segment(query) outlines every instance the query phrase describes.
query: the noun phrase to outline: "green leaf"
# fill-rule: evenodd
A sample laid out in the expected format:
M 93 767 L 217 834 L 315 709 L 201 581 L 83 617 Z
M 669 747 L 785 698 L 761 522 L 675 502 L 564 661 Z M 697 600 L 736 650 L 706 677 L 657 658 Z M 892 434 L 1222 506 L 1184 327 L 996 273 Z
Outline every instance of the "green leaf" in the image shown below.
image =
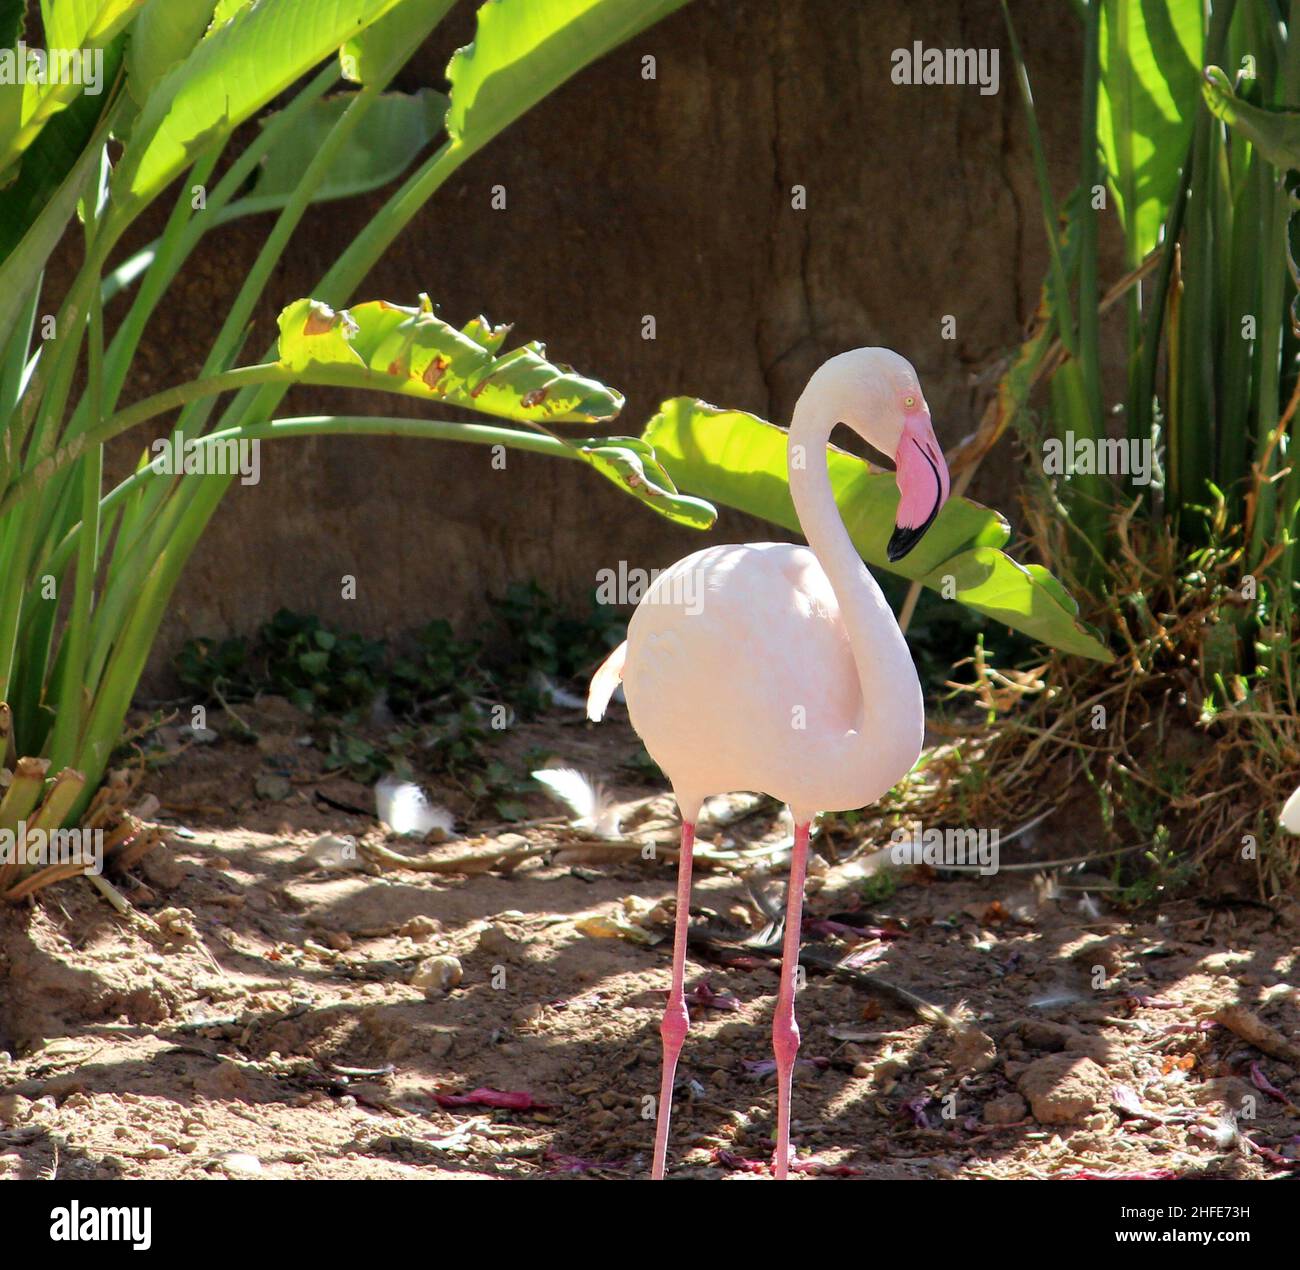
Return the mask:
M 250 7 L 254 0 L 218 0 L 213 15 L 211 23 L 206 34 L 210 36 L 246 8 Z
M 1038 566 L 1022 567 L 998 549 L 1009 539 L 1009 528 L 1001 514 L 963 498 L 951 498 L 915 549 L 899 562 L 890 564 L 885 550 L 894 525 L 899 495 L 893 473 L 872 473 L 864 461 L 832 447 L 828 451 L 828 472 L 845 527 L 863 559 L 872 565 L 918 581 L 942 593 L 949 578 L 955 583 L 957 601 L 1054 646 L 1102 661 L 1112 656 L 1081 623 L 1065 589 Z M 723 410 L 689 398 L 676 398 L 664 403 L 642 434 L 673 481 L 698 495 L 794 531 L 800 531 L 787 477 L 787 432 L 746 413 Z
M 46 80 L 30 79 L 22 86 L 21 115 L 16 129 L 10 116 L 6 129 L 0 132 L 0 173 L 12 177 L 12 165 L 35 142 L 50 119 L 83 96 L 83 88 L 89 89 L 93 66 L 85 63 L 95 52 L 107 49 L 125 28 L 145 0 L 56 0 L 43 0 L 45 54 L 63 59 L 56 73 L 50 72 Z M 97 92 L 88 95 L 107 97 L 111 84 L 106 66 Z M 0 120 L 12 115 L 12 101 L 7 97 L 0 104 Z M 15 50 L 7 49 L 9 56 L 15 56 Z M 0 185 L 8 178 L 0 175 Z
M 583 67 L 682 6 L 687 0 L 487 0 L 478 10 L 475 40 L 455 53 L 446 71 L 452 85 L 448 130 L 453 139 L 474 149 L 485 143 Z
M 1194 123 L 1200 61 L 1204 38 L 1202 0 L 1107 0 L 1102 4 L 1099 52 L 1101 75 L 1097 115 L 1097 133 L 1128 243 L 1130 266 L 1139 262 L 1153 249 L 1177 185 Z
M 410 57 L 413 49 L 418 49 L 450 8 L 454 0 L 404 0 L 355 39 L 349 40 L 340 50 L 340 66 L 345 79 L 361 84 L 374 83 L 385 85 Z
M 151 92 L 173 66 L 187 57 L 203 37 L 213 19 L 217 0 L 147 0 L 130 29 L 127 57 L 127 87 L 136 103 L 143 106 Z
M 16 247 L 0 265 L 0 347 L 5 346 L 22 308 L 73 215 L 83 190 L 100 159 L 98 146 L 87 146 L 73 168 L 50 196 Z
M 0 191 L 0 260 L 6 259 L 41 213 L 64 180 L 81 160 L 95 133 L 108 98 L 83 94 L 66 109 L 52 116 L 20 161 L 18 180 Z M 105 78 L 115 75 L 121 60 L 121 40 L 104 51 Z
M 264 0 L 237 11 L 225 25 L 216 26 L 189 56 L 165 75 L 141 112 L 114 181 L 114 199 L 120 204 L 148 202 L 194 159 L 208 139 L 234 128 L 392 7 L 396 0 Z
M 1268 110 L 1246 102 L 1234 94 L 1230 80 L 1220 68 L 1212 66 L 1204 71 L 1203 93 L 1208 107 L 1217 118 L 1249 139 L 1260 153 L 1273 165 L 1282 170 L 1300 167 L 1300 110 Z
M 354 130 L 312 198 L 315 203 L 355 196 L 381 187 L 400 176 L 419 153 L 441 132 L 448 98 L 430 88 L 413 94 L 391 93 L 377 96 L 360 126 Z M 283 208 L 293 196 L 304 172 L 322 143 L 357 95 L 347 92 L 314 103 L 284 140 L 269 151 L 261 165 L 251 193 L 227 205 L 216 219 L 221 224 L 238 217 Z M 277 117 L 273 113 L 260 121 L 264 128 Z
M 14 82 L 0 83 L 0 140 L 15 136 L 21 122 L 24 85 Z M 25 30 L 26 5 L 23 0 L 0 0 L 0 50 L 15 50 Z M 0 178 L 0 186 L 16 177 L 16 171 L 11 166 L 6 175 Z
M 584 459 L 607 479 L 672 521 L 699 530 L 711 528 L 716 521 L 716 509 L 705 500 L 680 494 L 668 473 L 659 462 L 652 446 L 638 438 L 612 437 L 592 439 L 578 447 Z
M 312 364 L 350 368 L 383 375 L 386 388 L 418 396 L 505 419 L 533 422 L 597 422 L 615 416 L 624 402 L 619 392 L 547 361 L 544 346 L 532 342 L 502 356 L 436 317 L 426 295 L 418 308 L 401 307 L 384 301 L 368 302 L 338 312 L 307 298 L 288 306 L 279 316 L 279 354 L 281 362 L 298 371 Z
M 1061 586 L 1039 565 L 1022 566 L 1000 550 L 984 547 L 958 553 L 922 582 L 937 591 L 949 575 L 955 580 L 956 598 L 971 608 L 1062 651 L 1105 663 L 1113 662 L 1113 655 L 1076 616 L 1077 608 Z

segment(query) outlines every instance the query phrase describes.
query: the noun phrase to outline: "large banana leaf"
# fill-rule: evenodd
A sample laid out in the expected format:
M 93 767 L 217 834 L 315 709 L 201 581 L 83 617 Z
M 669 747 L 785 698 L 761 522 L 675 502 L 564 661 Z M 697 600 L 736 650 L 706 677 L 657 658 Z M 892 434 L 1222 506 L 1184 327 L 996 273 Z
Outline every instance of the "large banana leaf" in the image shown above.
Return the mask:
M 503 356 L 497 355 L 510 327 L 493 327 L 478 318 L 459 331 L 435 315 L 427 296 L 423 296 L 417 309 L 375 300 L 336 312 L 318 301 L 302 299 L 284 309 L 279 318 L 279 361 L 296 370 L 312 365 L 353 368 L 382 375 L 387 382 L 380 387 L 507 419 L 531 422 L 598 422 L 615 416 L 623 405 L 621 393 L 549 362 L 543 345 L 531 342 Z
M 219 26 L 220 9 L 206 38 L 182 61 L 166 73 L 150 95 L 133 128 L 127 151 L 114 179 L 114 199 L 121 204 L 139 206 L 158 194 L 194 157 L 207 138 L 238 125 L 393 7 L 397 0 L 264 0 L 237 11 L 230 20 Z
M 479 7 L 475 40 L 455 54 L 447 70 L 452 86 L 448 128 L 453 139 L 474 149 L 493 137 L 584 66 L 682 6 L 687 0 L 494 0 Z
M 1194 123 L 1204 31 L 1203 0 L 1098 0 L 1102 4 L 1099 52 L 1101 73 L 1097 112 L 1097 133 L 1125 232 L 1130 264 L 1136 264 L 1154 247 L 1177 184 Z
M 504 355 L 498 354 L 510 329 L 476 318 L 459 331 L 435 316 L 426 295 L 418 309 L 368 301 L 339 312 L 308 298 L 287 307 L 280 315 L 279 360 L 311 382 L 320 368 L 358 372 L 357 386 L 379 387 L 531 425 L 547 422 L 598 422 L 615 416 L 624 399 L 616 390 L 547 361 L 544 346 L 533 342 Z M 716 510 L 704 500 L 680 494 L 650 444 L 639 438 L 611 437 L 568 443 L 555 438 L 571 458 L 582 460 L 619 488 L 676 523 L 705 530 L 715 522 Z
M 1077 607 L 1061 585 L 1039 566 L 1022 567 L 998 549 L 1009 539 L 1009 525 L 999 513 L 963 498 L 951 498 L 915 549 L 899 562 L 890 564 L 885 549 L 894 525 L 899 493 L 892 473 L 871 473 L 864 461 L 833 447 L 828 454 L 828 471 L 847 531 L 865 562 L 915 580 L 1056 648 L 1101 661 L 1111 661 L 1111 654 L 1077 617 Z M 676 398 L 664 403 L 642 434 L 674 481 L 697 495 L 797 532 L 800 528 L 787 481 L 786 432 L 748 413 L 724 410 L 690 398 Z

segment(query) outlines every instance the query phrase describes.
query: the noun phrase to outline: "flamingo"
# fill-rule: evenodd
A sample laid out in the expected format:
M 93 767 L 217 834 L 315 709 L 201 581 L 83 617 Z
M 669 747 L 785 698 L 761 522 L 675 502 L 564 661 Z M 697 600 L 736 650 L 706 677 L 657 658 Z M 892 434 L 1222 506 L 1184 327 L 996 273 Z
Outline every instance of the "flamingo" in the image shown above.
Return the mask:
M 949 492 L 949 476 L 915 369 L 901 356 L 885 348 L 863 348 L 837 355 L 816 370 L 796 404 L 788 434 L 787 457 L 791 495 L 809 547 L 776 542 L 713 546 L 683 558 L 655 578 L 630 620 L 627 640 L 610 654 L 591 680 L 587 717 L 599 722 L 621 679 L 631 723 L 670 782 L 682 819 L 671 985 L 661 1030 L 663 1056 L 652 1177 L 664 1178 L 675 1070 L 689 1025 L 684 979 L 695 824 L 705 797 L 742 790 L 763 792 L 788 804 L 795 823 L 780 981 L 772 1032 L 778 1079 L 778 1119 L 773 1171 L 778 1180 L 788 1176 L 792 1078 L 800 1037 L 793 1006 L 810 827 L 817 812 L 856 809 L 875 802 L 910 771 L 921 753 L 924 728 L 922 688 L 901 630 L 839 517 L 825 460 L 831 430 L 843 421 L 874 449 L 894 459 L 900 498 L 887 556 L 894 562 L 910 551 L 936 517 Z

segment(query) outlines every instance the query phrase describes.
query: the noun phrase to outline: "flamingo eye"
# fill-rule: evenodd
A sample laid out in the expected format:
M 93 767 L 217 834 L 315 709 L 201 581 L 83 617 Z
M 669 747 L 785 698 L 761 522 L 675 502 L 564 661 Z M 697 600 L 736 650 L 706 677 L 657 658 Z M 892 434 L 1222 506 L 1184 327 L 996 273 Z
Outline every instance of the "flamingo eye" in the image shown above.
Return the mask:
M 903 398 L 903 403 L 906 408 L 913 408 L 916 404 L 916 399 L 913 395 L 908 395 Z

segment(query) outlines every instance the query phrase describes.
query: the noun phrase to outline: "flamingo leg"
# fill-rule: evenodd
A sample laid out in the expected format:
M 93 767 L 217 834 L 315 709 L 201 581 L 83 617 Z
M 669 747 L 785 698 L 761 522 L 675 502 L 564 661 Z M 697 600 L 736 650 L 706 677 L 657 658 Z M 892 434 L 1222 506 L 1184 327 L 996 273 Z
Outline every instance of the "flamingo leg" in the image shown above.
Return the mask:
M 692 870 L 692 857 L 695 823 L 684 821 L 682 827 L 681 851 L 679 858 L 671 988 L 660 1028 L 663 1052 L 660 1093 L 657 1108 L 656 1131 L 652 1178 L 661 1181 L 665 1174 L 667 1145 L 672 1106 L 672 1096 L 678 1059 L 689 1027 L 689 1017 L 684 996 L 684 980 Z
M 810 822 L 796 825 L 789 880 L 780 985 L 773 1022 L 773 1044 L 778 1076 L 778 1107 L 777 1140 L 773 1163 L 775 1177 L 782 1180 L 787 1177 L 790 1157 L 790 1113 L 793 1073 L 801 1036 L 795 1018 L 795 981 L 799 957 L 803 896 L 810 831 Z

